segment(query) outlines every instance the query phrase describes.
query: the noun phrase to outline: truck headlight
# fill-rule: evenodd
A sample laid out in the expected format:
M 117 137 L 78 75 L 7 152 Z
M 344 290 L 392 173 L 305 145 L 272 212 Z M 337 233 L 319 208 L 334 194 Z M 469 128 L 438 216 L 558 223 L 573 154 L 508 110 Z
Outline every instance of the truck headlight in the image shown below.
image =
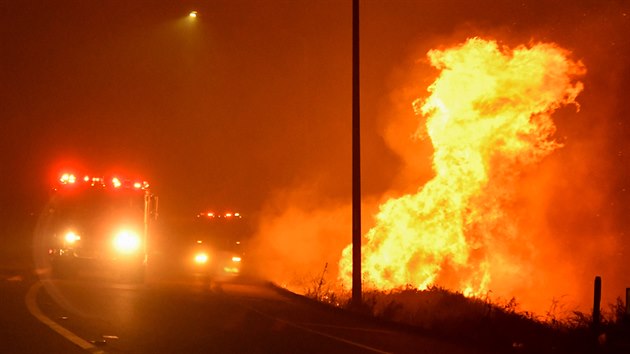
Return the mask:
M 123 230 L 116 235 L 114 239 L 114 246 L 116 250 L 122 253 L 133 253 L 139 250 L 141 244 L 141 240 L 139 236 L 134 232 L 126 230 Z
M 76 234 L 76 233 L 72 231 L 68 231 L 65 235 L 64 238 L 65 242 L 70 245 L 74 244 L 78 241 L 80 240 L 80 236 Z
M 197 264 L 205 264 L 208 262 L 209 258 L 207 253 L 203 252 L 198 252 L 200 253 L 195 254 L 194 258 L 194 262 Z

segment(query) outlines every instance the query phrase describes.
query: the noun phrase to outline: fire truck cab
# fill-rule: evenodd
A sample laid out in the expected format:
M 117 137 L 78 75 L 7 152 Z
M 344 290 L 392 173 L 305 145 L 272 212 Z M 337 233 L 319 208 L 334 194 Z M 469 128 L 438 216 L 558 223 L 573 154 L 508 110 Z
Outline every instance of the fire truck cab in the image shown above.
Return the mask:
M 80 178 L 73 174 L 66 173 L 59 178 L 47 209 L 45 233 L 53 276 L 62 277 L 74 276 L 82 271 L 89 270 L 113 272 L 122 279 L 137 282 L 144 281 L 149 252 L 150 238 L 154 222 L 157 218 L 157 198 L 150 190 L 147 181 L 136 181 L 114 176 L 107 178 L 86 175 Z
M 244 221 L 241 214 L 229 212 L 223 213 L 203 212 L 197 214 L 192 223 L 192 229 L 187 229 L 192 237 L 192 249 L 189 255 L 195 274 L 205 276 L 215 280 L 226 280 L 241 275 L 244 259 L 244 252 L 243 243 L 248 237 L 247 225 Z

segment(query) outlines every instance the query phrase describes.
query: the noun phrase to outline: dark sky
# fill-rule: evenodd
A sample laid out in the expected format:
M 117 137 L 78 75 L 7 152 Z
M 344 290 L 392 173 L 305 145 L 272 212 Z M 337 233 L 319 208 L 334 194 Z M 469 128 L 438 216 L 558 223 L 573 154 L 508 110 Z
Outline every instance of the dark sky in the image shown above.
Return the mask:
M 120 173 L 146 177 L 161 195 L 163 208 L 195 211 L 202 207 L 249 210 L 257 210 L 271 190 L 288 186 L 318 170 L 324 180 L 349 173 L 345 165 L 349 160 L 350 54 L 350 5 L 342 6 L 334 1 L 206 1 L 200 2 L 172 1 L 128 2 L 106 1 L 2 1 L 2 38 L 2 138 L 0 157 L 3 201 L 28 197 L 51 180 L 63 165 L 92 173 Z M 193 9 L 200 13 L 196 21 L 191 21 L 185 16 Z M 348 180 L 330 188 L 339 191 L 349 186 Z

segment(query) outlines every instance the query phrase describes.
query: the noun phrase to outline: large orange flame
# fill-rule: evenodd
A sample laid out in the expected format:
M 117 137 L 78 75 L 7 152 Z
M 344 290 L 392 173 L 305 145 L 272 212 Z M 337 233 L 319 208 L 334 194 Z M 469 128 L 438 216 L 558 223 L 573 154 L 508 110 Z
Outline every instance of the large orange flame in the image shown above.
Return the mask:
M 569 53 L 554 44 L 539 43 L 512 49 L 499 45 L 496 41 L 473 38 L 460 45 L 443 50 L 431 50 L 428 54 L 431 64 L 441 72 L 428 90 L 432 94 L 423 102 L 413 102 L 418 112 L 426 117 L 426 128 L 418 131 L 428 135 L 434 147 L 433 166 L 435 177 L 413 194 L 389 200 L 380 206 L 373 228 L 366 233 L 362 248 L 363 280 L 365 288 L 392 289 L 407 286 L 423 289 L 433 284 L 447 287 L 473 296 L 488 291 L 494 272 L 500 267 L 501 271 L 518 266 L 510 262 L 509 250 L 500 250 L 492 244 L 497 239 L 514 237 L 518 232 L 516 224 L 506 217 L 503 208 L 510 199 L 516 177 L 523 168 L 536 163 L 561 145 L 552 139 L 556 129 L 550 115 L 562 105 L 573 104 L 584 86 L 575 78 L 586 73 L 583 64 L 568 59 Z M 350 284 L 352 265 L 350 244 L 344 249 L 340 265 L 340 277 L 345 286 Z

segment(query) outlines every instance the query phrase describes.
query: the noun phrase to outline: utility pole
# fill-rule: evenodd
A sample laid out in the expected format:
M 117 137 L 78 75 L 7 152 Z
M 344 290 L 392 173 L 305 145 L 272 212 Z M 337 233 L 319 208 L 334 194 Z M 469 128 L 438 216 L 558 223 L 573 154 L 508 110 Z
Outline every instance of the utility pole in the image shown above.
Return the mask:
M 352 70 L 352 124 L 352 261 L 352 303 L 355 308 L 359 308 L 362 302 L 361 240 L 361 179 L 360 156 L 360 81 L 359 58 L 360 54 L 359 47 L 359 0 L 353 0 L 352 4 L 353 8 L 352 15 Z
M 601 296 L 602 280 L 600 276 L 596 276 L 594 284 L 594 300 L 592 316 L 593 323 L 592 324 L 594 332 L 597 337 L 599 334 L 599 330 L 601 322 Z

